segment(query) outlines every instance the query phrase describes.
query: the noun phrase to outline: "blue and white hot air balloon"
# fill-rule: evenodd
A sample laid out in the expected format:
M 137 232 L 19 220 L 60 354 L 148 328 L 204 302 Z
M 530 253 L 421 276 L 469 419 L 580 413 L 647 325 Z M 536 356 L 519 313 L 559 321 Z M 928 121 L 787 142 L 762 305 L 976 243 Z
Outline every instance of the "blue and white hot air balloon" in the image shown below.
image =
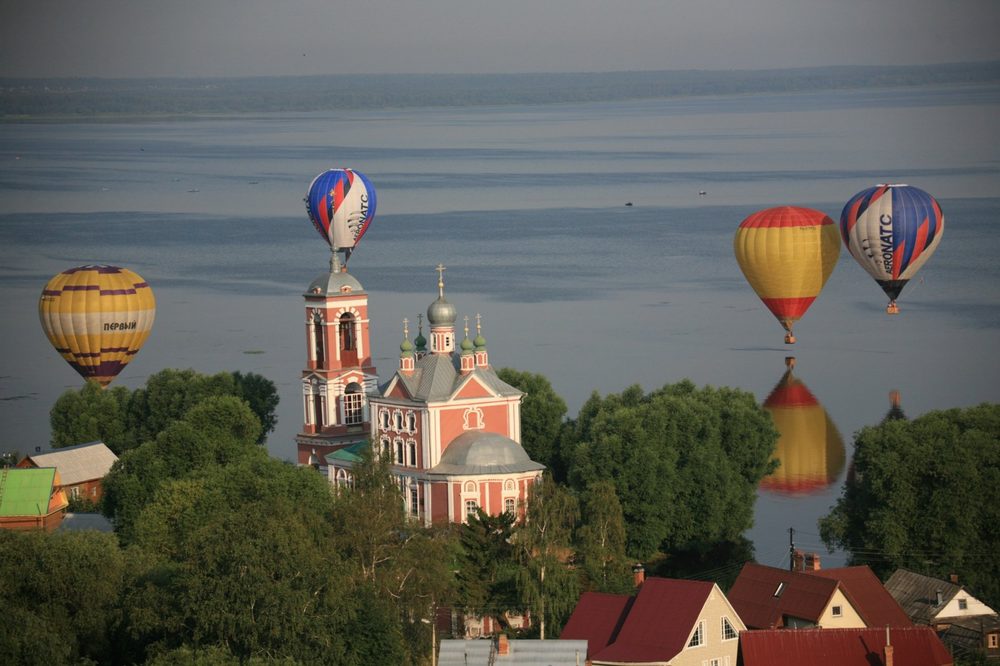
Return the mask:
M 858 193 L 847 202 L 842 212 L 840 223 L 842 239 L 854 259 L 874 278 L 890 299 L 887 309 L 888 314 L 898 314 L 896 300 L 903 288 L 935 251 L 943 234 L 944 216 L 938 202 L 928 193 L 918 188 L 903 184 L 876 186 Z
M 367 230 L 374 217 L 376 209 L 376 196 L 374 187 L 368 178 L 361 173 L 350 169 L 331 169 L 316 176 L 310 186 L 305 200 L 308 214 L 317 230 L 330 246 L 333 252 L 344 250 L 348 258 Z

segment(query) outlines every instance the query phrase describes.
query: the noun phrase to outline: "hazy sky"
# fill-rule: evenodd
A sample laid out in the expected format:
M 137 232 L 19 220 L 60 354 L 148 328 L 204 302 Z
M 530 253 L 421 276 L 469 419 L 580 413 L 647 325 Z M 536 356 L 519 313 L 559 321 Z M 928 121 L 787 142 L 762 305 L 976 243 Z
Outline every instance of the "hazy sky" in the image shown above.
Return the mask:
M 1000 0 L 569 0 L 354 0 L 0 0 L 0 76 L 25 77 L 54 76 L 205 76 L 417 72 L 496 72 L 767 68 L 840 64 L 913 64 L 1000 59 Z

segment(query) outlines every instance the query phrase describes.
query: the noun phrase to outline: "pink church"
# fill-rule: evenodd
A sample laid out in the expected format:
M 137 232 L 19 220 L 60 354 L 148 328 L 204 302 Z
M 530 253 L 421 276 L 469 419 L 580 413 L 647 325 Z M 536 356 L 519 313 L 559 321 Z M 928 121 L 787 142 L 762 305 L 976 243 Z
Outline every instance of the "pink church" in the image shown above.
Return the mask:
M 411 343 L 406 319 L 397 370 L 382 387 L 376 387 L 367 316 L 367 296 L 359 282 L 333 261 L 330 275 L 315 279 L 306 294 L 307 366 L 302 375 L 304 426 L 297 439 L 299 464 L 310 464 L 325 472 L 332 483 L 345 484 L 362 448 L 372 442 L 383 456 L 389 456 L 403 492 L 408 514 L 426 524 L 463 521 L 479 508 L 492 515 L 520 511 L 531 484 L 539 479 L 545 466 L 531 460 L 520 444 L 520 407 L 523 393 L 501 380 L 489 363 L 480 317 L 476 314 L 476 338 L 469 339 L 468 317 L 464 318 L 464 337 L 459 343 L 455 327 L 458 310 L 444 296 L 443 266 L 438 266 L 438 296 L 427 309 L 429 340 L 424 338 L 421 321 L 416 339 Z

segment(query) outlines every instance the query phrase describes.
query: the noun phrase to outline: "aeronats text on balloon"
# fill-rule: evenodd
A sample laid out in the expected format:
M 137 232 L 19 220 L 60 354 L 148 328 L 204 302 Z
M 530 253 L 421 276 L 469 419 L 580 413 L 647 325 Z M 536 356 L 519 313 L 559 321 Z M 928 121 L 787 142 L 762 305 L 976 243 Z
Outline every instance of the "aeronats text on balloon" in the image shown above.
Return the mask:
M 361 230 L 364 221 L 368 218 L 369 200 L 367 193 L 362 193 L 360 196 L 360 218 L 355 218 L 349 219 L 347 223 L 353 239 L 356 241 Z
M 892 276 L 893 249 L 892 216 L 888 214 L 882 214 L 879 218 L 879 234 L 883 261 L 886 273 Z

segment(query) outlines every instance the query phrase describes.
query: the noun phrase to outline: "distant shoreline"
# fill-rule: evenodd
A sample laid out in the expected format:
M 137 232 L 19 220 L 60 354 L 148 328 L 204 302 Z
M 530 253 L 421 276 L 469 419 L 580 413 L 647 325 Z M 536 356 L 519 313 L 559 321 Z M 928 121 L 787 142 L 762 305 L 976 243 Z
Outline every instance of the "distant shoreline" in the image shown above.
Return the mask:
M 891 88 L 936 85 L 976 85 L 1000 83 L 1000 61 L 919 66 L 878 67 L 856 66 L 768 70 L 704 70 L 583 73 L 458 75 L 448 74 L 303 76 L 199 79 L 104 79 L 98 78 L 0 79 L 0 122 L 130 121 L 208 119 L 240 115 L 415 108 L 444 108 L 601 102 L 867 88 Z

